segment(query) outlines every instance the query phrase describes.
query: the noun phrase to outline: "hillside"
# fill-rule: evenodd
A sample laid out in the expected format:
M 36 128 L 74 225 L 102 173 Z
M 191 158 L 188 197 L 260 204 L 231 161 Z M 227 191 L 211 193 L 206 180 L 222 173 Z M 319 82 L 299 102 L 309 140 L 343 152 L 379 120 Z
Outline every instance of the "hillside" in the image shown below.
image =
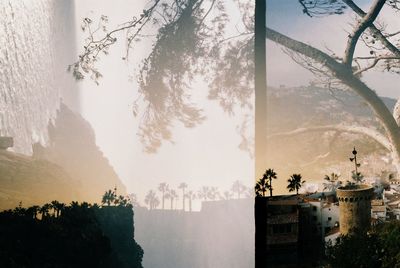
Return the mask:
M 287 134 L 297 129 L 308 129 L 316 127 L 341 124 L 348 126 L 360 125 L 377 129 L 382 129 L 369 107 L 365 104 L 361 98 L 350 91 L 338 91 L 332 92 L 324 88 L 308 87 L 301 87 L 297 88 L 268 88 L 268 95 L 268 153 L 268 166 L 274 168 L 278 173 L 278 180 L 276 186 L 277 193 L 286 193 L 286 180 L 292 173 L 301 173 L 307 182 L 314 182 L 321 181 L 325 174 L 333 172 L 340 173 L 345 181 L 349 177 L 354 166 L 348 160 L 354 145 L 359 152 L 359 159 L 362 163 L 360 170 L 367 176 L 375 176 L 380 174 L 383 169 L 392 170 L 388 153 L 381 145 L 365 135 L 334 130 L 322 131 L 305 131 L 295 134 Z M 382 98 L 391 111 L 394 107 L 395 99 Z
M 21 201 L 24 206 L 36 204 L 42 204 L 56 199 L 65 202 L 76 199 L 80 199 L 82 195 L 79 182 L 68 175 L 63 168 L 46 160 L 40 160 L 19 154 L 8 152 L 4 150 L 0 150 L 0 210 L 16 207 Z
M 22 202 L 24 206 L 35 204 L 42 204 L 53 200 L 57 200 L 68 203 L 74 200 L 99 203 L 104 192 L 117 186 L 118 194 L 126 194 L 125 187 L 106 158 L 96 144 L 94 132 L 89 123 L 80 116 L 72 112 L 66 105 L 62 104 L 54 123 L 49 122 L 49 137 L 50 141 L 47 147 L 37 144 L 33 145 L 33 157 L 27 156 L 3 150 L 0 150 L 0 209 L 12 208 Z

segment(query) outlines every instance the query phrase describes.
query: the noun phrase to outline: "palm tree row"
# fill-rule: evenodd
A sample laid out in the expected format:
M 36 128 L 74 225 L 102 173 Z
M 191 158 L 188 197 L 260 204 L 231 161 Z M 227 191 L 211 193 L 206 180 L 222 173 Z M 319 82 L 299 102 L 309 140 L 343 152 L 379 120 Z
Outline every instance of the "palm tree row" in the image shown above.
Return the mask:
M 69 206 L 64 203 L 55 200 L 40 206 L 36 205 L 26 208 L 22 207 L 22 203 L 20 202 L 19 206 L 10 212 L 14 213 L 15 215 L 24 216 L 35 219 L 39 219 L 40 215 L 40 219 L 59 218 L 66 210 L 76 208 L 101 208 L 97 203 L 91 204 L 85 202 L 79 203 L 76 201 L 72 201 Z M 117 197 L 116 193 L 110 190 L 105 192 L 102 199 L 102 206 L 109 206 L 113 205 L 122 207 L 131 206 L 129 199 L 121 195 Z
M 268 190 L 271 196 L 273 196 L 273 190 L 272 183 L 273 179 L 277 179 L 277 173 L 272 169 L 267 169 L 263 175 L 263 177 L 258 180 L 255 186 L 255 192 L 257 196 L 260 196 L 265 197 L 267 192 Z M 302 178 L 301 174 L 294 174 L 290 176 L 290 177 L 287 181 L 288 183 L 287 188 L 289 192 L 296 191 L 296 195 L 298 195 L 298 191 L 302 186 L 305 182 Z
M 102 198 L 102 202 L 101 200 L 102 205 L 106 205 L 108 206 L 112 205 L 119 206 L 125 206 L 130 203 L 133 205 L 130 201 L 129 196 L 128 198 L 122 195 L 117 195 L 117 190 L 115 187 L 114 190 L 110 190 L 106 191 Z
M 244 185 L 241 181 L 237 180 L 233 184 L 230 191 L 224 191 L 222 195 L 218 188 L 218 187 L 203 186 L 196 192 L 192 190 L 188 190 L 188 184 L 183 182 L 179 184 L 177 188 L 181 190 L 181 195 L 177 194 L 179 192 L 172 188 L 165 182 L 160 183 L 157 188 L 161 195 L 161 209 L 165 210 L 165 204 L 166 200 L 170 200 L 170 210 L 177 209 L 177 202 L 181 196 L 182 198 L 182 210 L 186 212 L 186 203 L 188 203 L 189 211 L 192 211 L 192 201 L 196 199 L 204 201 L 227 200 L 233 199 L 234 195 L 238 199 L 243 197 L 248 198 L 252 198 L 254 195 L 254 190 Z M 160 204 L 160 198 L 156 194 L 154 190 L 150 190 L 145 197 L 145 203 L 150 210 L 157 208 Z

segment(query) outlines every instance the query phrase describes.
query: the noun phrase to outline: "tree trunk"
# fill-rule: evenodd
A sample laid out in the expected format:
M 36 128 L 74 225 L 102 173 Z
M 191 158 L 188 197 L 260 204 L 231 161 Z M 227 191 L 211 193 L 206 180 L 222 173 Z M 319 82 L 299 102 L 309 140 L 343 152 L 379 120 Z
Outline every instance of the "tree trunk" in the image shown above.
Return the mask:
M 163 189 L 162 194 L 162 210 L 164 210 L 165 196 L 165 192 Z
M 311 46 L 288 37 L 271 29 L 266 28 L 267 38 L 285 47 L 310 58 L 324 65 L 332 72 L 334 76 L 363 98 L 364 100 L 374 112 L 384 128 L 391 143 L 391 148 L 393 160 L 395 167 L 400 166 L 399 159 L 400 161 L 400 129 L 393 115 L 392 114 L 377 94 L 358 78 L 353 75 L 349 69 L 345 65 L 340 63 L 325 53 Z
M 183 211 L 185 211 L 185 190 L 183 187 L 183 193 L 182 197 L 183 201 Z
M 267 94 L 266 77 L 266 0 L 255 0 L 255 39 L 254 48 L 255 56 L 255 67 L 254 71 L 255 83 L 255 141 L 254 146 L 255 168 L 254 172 L 255 182 L 262 177 L 264 168 L 266 167 L 266 144 L 267 140 L 266 129 Z M 255 231 L 255 268 L 262 268 L 266 267 L 266 249 L 267 241 L 266 232 L 266 211 L 259 210 L 255 209 L 255 218 L 256 222 Z M 261 217 L 265 218 L 264 222 L 257 223 Z M 257 198 L 255 204 L 257 207 Z
M 270 195 L 272 198 L 272 178 L 270 178 L 270 187 L 269 192 L 270 190 Z
M 386 132 L 391 143 L 391 149 L 392 153 L 393 163 L 396 168 L 398 172 L 397 176 L 399 177 L 400 143 L 400 129 L 395 119 L 392 114 L 387 107 L 374 91 L 370 89 L 367 85 L 351 74 L 344 72 L 343 74 L 339 73 L 338 78 L 345 84 L 351 88 L 363 98 L 368 104 L 377 116 L 379 120 L 385 129 Z

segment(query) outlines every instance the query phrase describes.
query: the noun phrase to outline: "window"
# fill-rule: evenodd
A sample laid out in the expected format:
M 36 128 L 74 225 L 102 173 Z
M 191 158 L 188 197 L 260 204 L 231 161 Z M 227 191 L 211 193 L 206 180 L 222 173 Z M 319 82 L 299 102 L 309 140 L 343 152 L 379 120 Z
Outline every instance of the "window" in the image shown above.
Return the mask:
M 331 221 L 333 219 L 330 217 L 328 217 L 328 221 Z

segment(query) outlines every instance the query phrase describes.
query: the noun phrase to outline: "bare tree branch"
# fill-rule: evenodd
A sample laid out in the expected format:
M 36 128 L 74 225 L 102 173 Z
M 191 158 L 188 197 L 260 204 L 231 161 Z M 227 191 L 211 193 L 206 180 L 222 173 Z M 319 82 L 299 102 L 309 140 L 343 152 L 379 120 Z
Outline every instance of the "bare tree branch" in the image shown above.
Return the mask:
M 374 36 L 376 36 L 377 39 L 381 41 L 383 45 L 395 55 L 399 57 L 400 57 L 400 50 L 387 39 L 387 37 L 390 37 L 395 35 L 399 33 L 399 32 L 389 35 L 384 36 L 380 30 L 376 28 L 372 23 L 369 27 L 369 28 Z M 352 10 L 360 16 L 362 17 L 366 16 L 366 13 L 360 8 L 351 0 L 343 0 L 343 2 L 347 4 Z
M 400 34 L 400 31 L 395 32 L 390 34 L 383 35 L 388 38 L 388 37 L 392 37 L 397 35 Z
M 371 26 L 377 17 L 385 3 L 386 0 L 375 0 L 370 9 L 368 13 L 363 16 L 354 30 L 349 36 L 343 59 L 343 63 L 349 68 L 351 68 L 354 53 L 358 40 L 363 32 L 369 27 Z
M 368 70 L 373 68 L 377 65 L 379 61 L 384 60 L 391 60 L 395 59 L 400 60 L 400 58 L 399 57 L 383 56 L 379 56 L 377 57 L 373 57 L 373 63 L 363 68 L 359 69 L 352 74 L 357 75 L 358 75 Z M 363 58 L 358 58 L 361 59 Z
M 303 9 L 303 13 L 309 16 L 310 17 L 322 17 L 327 15 L 342 14 L 343 14 L 346 7 L 341 1 L 329 0 L 298 0 Z
M 343 64 L 336 61 L 328 55 L 320 50 L 288 37 L 269 28 L 267 28 L 267 38 L 296 52 L 311 58 L 320 63 L 321 63 L 330 69 L 336 78 L 353 90 L 362 97 L 375 113 L 385 129 L 394 147 L 396 152 L 400 152 L 400 129 L 392 114 L 377 94 L 358 78 L 353 75 L 352 71 Z

